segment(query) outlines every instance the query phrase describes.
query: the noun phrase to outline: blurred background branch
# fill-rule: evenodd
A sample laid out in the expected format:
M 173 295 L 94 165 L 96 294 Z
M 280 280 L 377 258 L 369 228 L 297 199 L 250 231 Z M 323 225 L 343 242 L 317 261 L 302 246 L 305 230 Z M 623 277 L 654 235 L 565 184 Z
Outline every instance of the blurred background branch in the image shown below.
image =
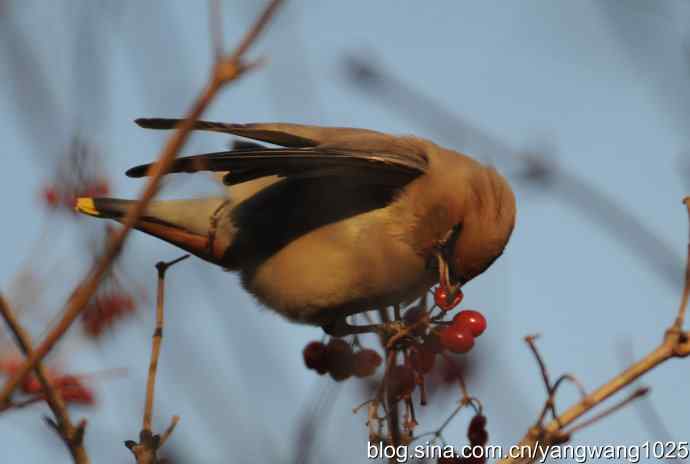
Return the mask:
M 676 201 L 690 185 L 687 165 L 688 63 L 688 8 L 684 1 L 669 0 L 652 6 L 599 0 L 560 4 L 533 0 L 519 3 L 459 2 L 432 8 L 390 1 L 329 4 L 290 1 L 257 47 L 271 59 L 262 73 L 239 82 L 209 109 L 209 119 L 233 122 L 283 121 L 363 127 L 422 136 L 491 161 L 515 183 L 519 202 L 518 226 L 507 252 L 489 273 L 467 289 L 466 304 L 486 311 L 490 327 L 482 344 L 460 364 L 471 391 L 481 398 L 491 424 L 491 444 L 512 444 L 542 408 L 541 384 L 521 340 L 525 333 L 541 332 L 561 341 L 548 352 L 562 370 L 580 373 L 584 386 L 597 384 L 621 368 L 614 345 L 618 339 L 631 339 L 636 347 L 655 344 L 666 320 L 650 309 L 675 300 L 682 283 L 683 222 L 675 212 Z M 175 0 L 163 6 L 144 2 L 23 2 L 6 0 L 0 4 L 0 114 L 6 176 L 0 184 L 0 206 L 4 212 L 2 282 L 11 282 L 9 300 L 33 338 L 42 338 L 44 328 L 93 259 L 108 231 L 72 216 L 61 201 L 107 181 L 108 194 L 133 195 L 139 186 L 120 175 L 129 166 L 150 160 L 160 149 L 164 135 L 139 131 L 130 121 L 141 116 L 181 117 L 191 96 L 204 84 L 213 57 L 208 51 L 208 9 Z M 179 273 L 190 285 L 170 289 L 170 299 L 186 309 L 184 317 L 169 320 L 165 328 L 175 342 L 163 346 L 168 363 L 159 368 L 160 395 L 152 426 L 164 430 L 171 410 L 185 417 L 185 433 L 176 436 L 160 454 L 172 462 L 221 462 L 255 456 L 274 461 L 362 462 L 367 432 L 362 415 L 351 415 L 352 408 L 371 395 L 368 381 L 349 381 L 336 387 L 303 367 L 301 352 L 307 341 L 322 337 L 317 329 L 291 325 L 257 306 L 238 286 L 235 277 L 191 259 Z M 141 412 L 139 358 L 148 346 L 148 331 L 138 313 L 154 291 L 141 271 L 171 252 L 169 247 L 134 233 L 122 258 L 87 310 L 92 316 L 71 331 L 46 362 L 47 369 L 92 374 L 107 368 L 129 368 L 126 377 L 79 376 L 81 402 L 69 401 L 70 412 L 89 416 L 87 444 L 97 462 L 121 462 L 129 457 L 120 444 Z M 642 403 L 653 406 L 674 438 L 687 435 L 686 420 L 676 413 L 690 376 L 684 369 L 660 369 L 650 373 L 651 395 L 578 434 L 579 443 L 639 443 L 652 436 L 636 410 Z M 0 435 L 9 460 L 20 462 L 53 462 L 64 445 L 41 427 L 42 405 L 36 404 L 0 417 Z M 444 382 L 443 362 L 428 393 L 438 399 L 415 412 L 425 431 L 436 428 L 457 406 L 457 384 Z M 222 1 L 224 40 L 234 42 L 261 7 L 253 1 Z M 173 176 L 165 182 L 163 195 L 188 196 L 218 192 L 220 187 L 200 176 Z M 353 86 L 352 75 L 343 69 L 342 57 L 364 49 L 356 58 L 385 77 L 381 84 Z M 189 141 L 185 153 L 224 149 L 228 138 L 196 134 Z M 463 445 L 470 416 L 459 414 L 443 431 L 451 444 Z M 18 353 L 6 342 L 0 367 Z M 556 400 L 568 405 L 578 398 L 566 390 Z M 228 433 L 228 417 L 244 425 Z M 319 430 L 311 442 L 301 430 Z M 337 395 L 320 395 L 321 389 L 337 388 Z M 74 169 L 74 159 L 82 160 L 84 169 Z M 297 425 L 310 416 L 315 425 Z

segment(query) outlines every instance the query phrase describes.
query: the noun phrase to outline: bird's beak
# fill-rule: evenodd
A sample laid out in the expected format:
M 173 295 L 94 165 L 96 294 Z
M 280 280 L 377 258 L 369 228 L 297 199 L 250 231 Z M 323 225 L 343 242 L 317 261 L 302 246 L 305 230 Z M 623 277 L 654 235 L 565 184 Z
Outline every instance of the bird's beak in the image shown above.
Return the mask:
M 164 240 L 204 259 L 213 262 L 219 262 L 222 257 L 222 250 L 217 250 L 210 236 L 193 232 L 177 224 L 171 223 L 154 217 L 143 215 L 136 224 L 134 228 Z M 128 210 L 135 202 L 131 201 L 106 198 L 97 198 L 84 197 L 76 199 L 75 210 L 81 213 L 96 217 L 112 219 L 122 223 Z
M 459 291 L 464 282 L 460 280 L 456 280 L 450 270 L 450 266 L 449 261 L 442 252 L 437 252 L 437 260 L 439 276 L 440 277 L 439 282 L 443 287 L 449 290 L 451 297 L 454 297 L 455 293 Z

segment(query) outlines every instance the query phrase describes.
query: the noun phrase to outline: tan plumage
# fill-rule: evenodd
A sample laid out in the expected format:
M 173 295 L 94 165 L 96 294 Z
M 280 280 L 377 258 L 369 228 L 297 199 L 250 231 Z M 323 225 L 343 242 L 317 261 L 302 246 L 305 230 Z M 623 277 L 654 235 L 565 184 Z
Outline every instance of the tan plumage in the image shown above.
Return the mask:
M 483 272 L 503 251 L 515 223 L 515 199 L 509 184 L 499 173 L 471 158 L 419 138 L 397 137 L 369 130 L 281 124 L 252 124 L 246 125 L 198 122 L 195 129 L 225 132 L 287 147 L 274 149 L 243 141 L 232 151 L 176 159 L 172 172 L 221 171 L 230 197 L 153 202 L 136 228 L 175 244 L 208 261 L 240 273 L 244 287 L 262 303 L 293 320 L 333 328 L 351 314 L 414 299 L 422 295 L 440 279 L 435 257 L 440 252 L 449 267 L 451 280 L 460 286 Z M 117 219 L 123 216 L 128 201 L 111 199 L 80 199 L 77 208 L 86 214 Z M 178 120 L 150 119 L 136 121 L 145 128 L 172 129 Z M 130 169 L 128 175 L 136 177 L 146 175 L 148 164 Z

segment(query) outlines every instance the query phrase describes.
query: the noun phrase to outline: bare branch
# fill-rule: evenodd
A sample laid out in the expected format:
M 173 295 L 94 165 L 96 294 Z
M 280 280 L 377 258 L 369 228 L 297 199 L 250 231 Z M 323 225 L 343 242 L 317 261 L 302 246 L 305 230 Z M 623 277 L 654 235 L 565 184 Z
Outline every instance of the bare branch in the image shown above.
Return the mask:
M 179 150 L 185 143 L 194 123 L 202 114 L 222 87 L 238 78 L 255 65 L 251 63 L 246 64 L 242 57 L 266 25 L 282 0 L 272 0 L 254 25 L 248 32 L 233 53 L 216 62 L 209 82 L 196 101 L 187 116 L 179 125 L 167 142 L 157 162 L 152 165 L 149 171 L 150 178 L 138 201 L 131 206 L 123 221 L 123 227 L 111 238 L 102 256 L 69 298 L 62 318 L 32 353 L 14 375 L 8 380 L 0 393 L 0 409 L 8 404 L 11 394 L 17 387 L 62 337 L 82 311 L 95 292 L 100 282 L 121 250 L 129 232 L 136 223 L 156 193 L 162 176 L 168 172 Z
M 158 262 L 156 266 L 158 277 L 156 312 L 156 323 L 152 338 L 151 357 L 149 367 L 146 391 L 146 397 L 139 443 L 129 440 L 125 442 L 125 446 L 131 450 L 139 464 L 154 464 L 158 462 L 157 453 L 160 448 L 170 436 L 179 421 L 179 416 L 174 416 L 169 427 L 162 436 L 154 435 L 151 426 L 155 393 L 155 385 L 158 363 L 163 336 L 164 320 L 164 307 L 165 275 L 168 268 L 181 261 L 187 259 L 191 255 L 184 255 L 179 258 L 169 262 Z
M 73 425 L 63 399 L 48 377 L 42 364 L 38 362 L 34 369 L 37 378 L 41 385 L 44 396 L 57 421 L 53 426 L 61 437 L 68 448 L 76 464 L 86 464 L 90 462 L 83 444 L 83 438 L 86 422 L 82 420 L 78 426 Z M 19 322 L 2 294 L 0 294 L 0 313 L 14 336 L 17 344 L 26 357 L 30 356 L 32 352 L 32 345 L 29 335 Z M 20 407 L 35 402 L 31 399 L 26 402 L 19 403 Z M 12 403 L 8 403 L 9 406 L 17 406 Z
M 690 333 L 682 331 L 690 287 L 690 279 L 686 278 L 686 282 L 678 315 L 670 328 L 666 330 L 662 343 L 643 358 L 633 364 L 572 406 L 545 426 L 538 424 L 531 428 L 517 445 L 521 449 L 534 449 L 536 444 L 546 445 L 563 442 L 568 440 L 573 431 L 578 430 L 607 415 L 646 393 L 645 389 L 637 390 L 632 396 L 600 414 L 593 419 L 573 428 L 569 433 L 563 430 L 592 409 L 633 382 L 640 377 L 671 358 L 690 356 Z M 537 455 L 525 455 L 518 457 L 509 457 L 499 461 L 505 464 L 510 463 L 530 463 L 537 459 Z M 690 223 L 690 201 L 687 197 L 684 201 L 687 210 Z M 686 276 L 690 276 L 690 258 L 686 264 Z
M 681 302 L 679 306 L 678 315 L 674 326 L 679 330 L 681 330 L 683 326 L 688 303 L 688 299 L 690 295 L 690 232 L 689 234 L 687 252 L 685 276 L 684 288 L 682 293 Z M 689 221 L 690 221 L 690 197 L 684 197 L 683 202 L 687 209 Z
M 640 387 L 627 397 L 621 401 L 589 419 L 575 426 L 567 431 L 568 434 L 572 434 L 587 427 L 621 409 L 630 403 L 648 394 L 650 390 L 648 387 Z
M 185 255 L 175 260 L 167 263 L 161 261 L 155 265 L 158 272 L 158 280 L 155 329 L 152 338 L 152 347 L 146 391 L 146 399 L 142 429 L 151 431 L 151 422 L 155 391 L 155 382 L 163 335 L 164 319 L 164 303 L 165 273 L 169 267 L 185 259 L 189 258 L 190 255 Z
M 161 436 L 159 446 L 161 448 L 172 434 L 178 423 L 181 417 L 177 416 L 173 416 L 170 424 L 163 434 Z

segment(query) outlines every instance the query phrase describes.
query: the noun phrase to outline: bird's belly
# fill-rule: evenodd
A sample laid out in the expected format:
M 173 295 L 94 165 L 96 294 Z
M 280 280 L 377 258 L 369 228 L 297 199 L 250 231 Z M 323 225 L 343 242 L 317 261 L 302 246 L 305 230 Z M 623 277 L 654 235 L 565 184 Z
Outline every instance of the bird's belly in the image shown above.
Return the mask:
M 382 213 L 374 211 L 319 228 L 291 242 L 250 271 L 243 272 L 243 282 L 246 288 L 264 304 L 293 320 L 320 325 L 346 315 L 410 300 L 422 295 L 433 283 L 434 276 L 426 268 L 426 261 L 403 241 L 389 236 L 386 227 L 377 222 Z

